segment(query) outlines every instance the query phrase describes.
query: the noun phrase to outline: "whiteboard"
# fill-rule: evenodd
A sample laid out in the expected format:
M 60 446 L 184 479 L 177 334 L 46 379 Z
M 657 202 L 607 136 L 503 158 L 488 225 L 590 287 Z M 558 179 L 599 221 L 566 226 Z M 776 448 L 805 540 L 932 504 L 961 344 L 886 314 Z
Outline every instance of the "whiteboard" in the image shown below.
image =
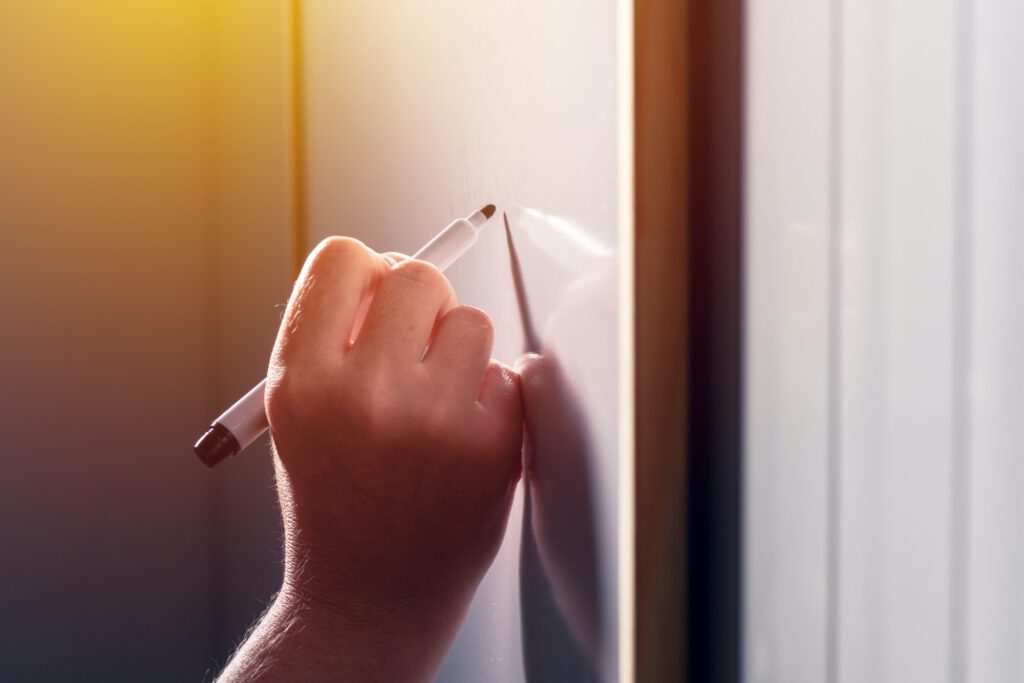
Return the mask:
M 581 645 L 577 627 L 566 624 L 559 607 L 534 581 L 535 565 L 522 544 L 523 495 L 521 485 L 500 552 L 484 581 L 438 679 L 508 681 L 575 678 L 613 678 L 618 666 L 618 556 L 621 416 L 626 393 L 620 382 L 620 339 L 627 323 L 620 294 L 623 198 L 631 185 L 620 143 L 624 97 L 632 99 L 621 76 L 620 3 L 610 0 L 557 2 L 483 3 L 461 0 L 338 3 L 314 0 L 302 4 L 307 248 L 329 234 L 350 234 L 379 251 L 413 252 L 443 226 L 489 202 L 498 205 L 499 215 L 483 232 L 477 246 L 447 272 L 463 304 L 475 305 L 490 313 L 496 328 L 495 357 L 511 365 L 525 347 L 499 212 L 508 211 L 525 278 L 527 297 L 546 352 L 556 359 L 565 382 L 566 420 L 573 420 L 583 457 L 580 477 L 556 496 L 573 532 L 593 534 L 593 561 L 578 563 L 582 582 L 593 581 L 598 649 Z M 531 657 L 524 665 L 524 640 Z

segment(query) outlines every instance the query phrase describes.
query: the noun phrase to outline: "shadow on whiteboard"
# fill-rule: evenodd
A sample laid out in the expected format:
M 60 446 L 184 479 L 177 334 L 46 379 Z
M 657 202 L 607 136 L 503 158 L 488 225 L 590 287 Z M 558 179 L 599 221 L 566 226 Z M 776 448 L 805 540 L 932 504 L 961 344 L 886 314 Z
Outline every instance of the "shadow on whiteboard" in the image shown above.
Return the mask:
M 568 220 L 513 206 L 509 213 L 517 245 L 522 245 L 522 268 L 530 307 L 543 323 L 543 356 L 528 358 L 521 366 L 528 441 L 526 445 L 526 489 L 520 558 L 520 589 L 522 644 L 526 679 L 531 681 L 598 680 L 615 670 L 615 627 L 614 600 L 617 571 L 614 539 L 615 513 L 617 358 L 616 330 L 617 300 L 614 252 Z
M 526 449 L 526 487 L 520 563 L 520 588 L 524 667 L 528 681 L 596 680 L 594 668 L 601 653 L 602 615 L 598 573 L 594 505 L 588 437 L 576 402 L 569 390 L 556 360 L 552 356 L 531 358 L 522 368 L 528 442 Z

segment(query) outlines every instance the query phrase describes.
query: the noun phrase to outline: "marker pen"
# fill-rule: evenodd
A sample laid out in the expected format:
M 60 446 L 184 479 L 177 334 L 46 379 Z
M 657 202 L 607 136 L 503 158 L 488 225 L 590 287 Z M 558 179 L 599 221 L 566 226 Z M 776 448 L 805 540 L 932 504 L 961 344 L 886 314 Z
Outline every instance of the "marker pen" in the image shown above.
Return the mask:
M 215 420 L 210 427 L 194 445 L 195 454 L 208 466 L 212 467 L 227 458 L 236 454 L 256 440 L 269 427 L 265 411 L 264 396 L 266 379 L 264 379 Z M 496 211 L 494 205 L 489 204 L 467 218 L 458 219 L 449 225 L 412 256 L 413 259 L 422 260 L 433 264 L 441 271 L 446 270 L 476 242 L 480 230 Z

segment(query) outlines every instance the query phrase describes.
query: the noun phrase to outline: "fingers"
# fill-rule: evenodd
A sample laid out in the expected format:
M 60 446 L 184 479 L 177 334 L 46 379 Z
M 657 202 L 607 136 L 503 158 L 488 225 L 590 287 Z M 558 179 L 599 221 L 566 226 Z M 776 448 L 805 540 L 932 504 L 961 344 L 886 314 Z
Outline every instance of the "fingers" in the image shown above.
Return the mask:
M 489 317 L 481 310 L 466 306 L 461 306 L 451 310 L 442 318 L 435 331 L 425 362 L 437 378 L 451 389 L 453 395 L 465 401 L 475 401 L 480 394 L 482 382 L 489 363 L 494 337 L 493 327 Z
M 397 264 L 381 278 L 361 331 L 352 348 L 352 353 L 361 357 L 371 356 L 396 363 L 420 362 L 437 320 L 455 306 L 456 298 L 452 286 L 433 265 L 417 260 L 409 260 Z
M 522 400 L 520 394 L 520 380 L 518 375 L 504 364 L 491 360 L 485 371 L 479 395 L 479 401 L 489 412 L 517 426 L 521 426 L 522 420 Z
M 275 356 L 285 364 L 298 359 L 304 361 L 337 357 L 343 354 L 362 300 L 388 271 L 387 262 L 357 240 L 343 237 L 330 237 L 321 242 L 308 257 L 296 283 L 283 320 L 275 349 Z
M 520 359 L 516 366 L 516 370 L 520 376 L 524 408 L 524 419 L 528 430 L 532 431 L 532 427 L 543 423 L 543 417 L 554 412 L 558 402 L 558 397 L 555 390 L 557 386 L 557 368 L 553 360 L 547 357 L 531 353 Z
M 383 256 L 389 263 L 392 267 L 403 261 L 407 260 L 410 258 L 408 255 L 398 252 L 384 252 Z
M 563 448 L 572 448 L 576 440 L 566 429 L 572 424 L 573 412 L 573 402 L 566 394 L 564 384 L 556 361 L 551 357 L 531 353 L 520 359 L 515 366 L 520 378 L 523 408 L 523 419 L 530 444 L 535 447 L 545 444 L 558 444 Z
M 505 470 L 513 483 L 518 481 L 522 472 L 522 449 L 523 423 L 522 418 L 523 404 L 520 392 L 520 380 L 518 375 L 506 366 L 496 361 L 490 361 L 485 371 L 478 401 L 495 419 L 501 432 L 511 445 L 509 449 L 497 451 L 503 455 L 502 462 L 509 469 Z
M 360 306 L 357 311 L 352 327 L 350 338 L 350 342 L 356 338 L 361 330 L 364 321 L 372 303 L 372 294 L 363 299 Z M 409 259 L 407 255 L 397 252 L 386 252 L 381 255 L 387 263 L 388 267 L 392 268 L 400 262 Z

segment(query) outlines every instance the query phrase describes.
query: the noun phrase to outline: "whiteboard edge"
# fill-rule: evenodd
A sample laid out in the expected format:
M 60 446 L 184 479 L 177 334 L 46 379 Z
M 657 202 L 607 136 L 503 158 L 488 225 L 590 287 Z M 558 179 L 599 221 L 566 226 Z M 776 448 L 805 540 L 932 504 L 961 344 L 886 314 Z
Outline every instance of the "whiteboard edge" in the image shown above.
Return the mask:
M 618 327 L 619 383 L 618 467 L 619 471 L 618 510 L 618 614 L 618 679 L 624 683 L 632 683 L 635 677 L 635 612 L 634 493 L 635 428 L 634 411 L 634 223 L 635 219 L 634 176 L 634 5 L 633 0 L 617 0 L 617 61 L 618 209 L 619 266 L 618 271 L 619 321 Z

